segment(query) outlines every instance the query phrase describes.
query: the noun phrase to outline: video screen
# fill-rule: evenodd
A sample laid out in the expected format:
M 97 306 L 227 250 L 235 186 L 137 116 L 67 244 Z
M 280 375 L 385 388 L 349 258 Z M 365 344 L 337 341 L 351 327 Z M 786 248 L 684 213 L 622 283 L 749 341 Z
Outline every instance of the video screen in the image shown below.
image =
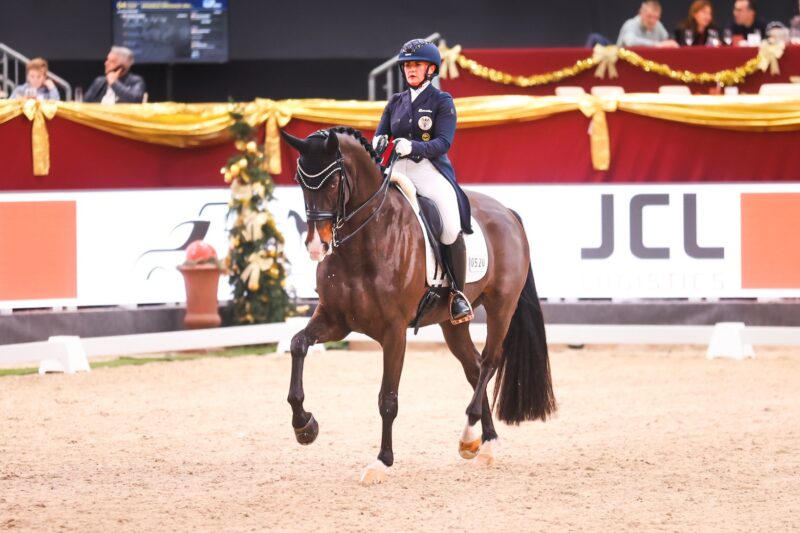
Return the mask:
M 228 0 L 152 1 L 125 1 L 113 0 L 113 41 L 115 45 L 128 47 L 134 52 L 136 63 L 216 63 L 228 61 Z

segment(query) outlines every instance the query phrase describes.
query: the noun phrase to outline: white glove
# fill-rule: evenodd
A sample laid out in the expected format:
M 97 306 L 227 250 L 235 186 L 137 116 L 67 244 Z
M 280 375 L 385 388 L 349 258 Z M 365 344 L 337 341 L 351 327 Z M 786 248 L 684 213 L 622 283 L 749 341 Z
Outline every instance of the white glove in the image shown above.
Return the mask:
M 388 141 L 388 136 L 386 135 L 376 135 L 372 140 L 372 146 L 374 150 L 378 150 L 378 149 L 382 142 L 387 141 Z
M 399 156 L 404 157 L 410 155 L 412 150 L 412 144 L 409 140 L 404 138 L 400 138 L 395 141 L 395 151 Z

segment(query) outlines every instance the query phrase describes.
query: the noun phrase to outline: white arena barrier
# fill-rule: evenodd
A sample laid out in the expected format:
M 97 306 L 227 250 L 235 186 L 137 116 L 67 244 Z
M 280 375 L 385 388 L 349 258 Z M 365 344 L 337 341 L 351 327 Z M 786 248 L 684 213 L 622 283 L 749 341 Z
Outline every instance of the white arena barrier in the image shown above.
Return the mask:
M 0 366 L 25 363 L 39 363 L 40 373 L 89 371 L 88 360 L 92 358 L 275 343 L 279 344 L 278 353 L 288 353 L 290 338 L 307 324 L 307 318 L 294 318 L 282 323 L 156 333 L 88 338 L 69 336 L 52 337 L 49 341 L 4 345 L 0 345 Z M 627 344 L 708 345 L 707 357 L 741 359 L 755 356 L 753 345 L 800 346 L 800 327 L 748 327 L 741 323 L 720 323 L 714 326 L 624 325 L 574 325 L 556 324 L 545 327 L 549 344 Z M 420 329 L 418 336 L 408 331 L 408 343 L 445 343 L 441 331 L 436 325 Z M 481 323 L 470 324 L 470 333 L 477 344 L 485 343 L 486 325 Z M 356 342 L 372 341 L 363 334 L 352 333 L 345 340 Z M 316 350 L 325 349 L 320 345 Z

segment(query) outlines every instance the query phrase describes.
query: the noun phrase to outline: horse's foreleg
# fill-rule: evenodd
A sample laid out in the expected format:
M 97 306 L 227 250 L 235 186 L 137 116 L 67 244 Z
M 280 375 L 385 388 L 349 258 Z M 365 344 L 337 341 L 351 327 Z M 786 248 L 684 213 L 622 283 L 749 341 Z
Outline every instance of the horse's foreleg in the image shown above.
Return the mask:
M 369 484 L 380 483 L 385 480 L 387 470 L 394 462 L 392 442 L 392 426 L 398 412 L 398 388 L 404 360 L 406 341 L 404 329 L 385 336 L 381 342 L 384 354 L 383 365 L 383 377 L 379 397 L 379 410 L 382 421 L 382 434 L 380 451 L 376 461 L 367 467 L 363 472 L 361 478 L 362 484 Z
M 306 445 L 312 443 L 318 435 L 318 424 L 311 413 L 306 411 L 303 406 L 304 399 L 303 376 L 304 361 L 309 347 L 318 342 L 325 342 L 333 340 L 340 340 L 346 336 L 349 331 L 340 325 L 328 321 L 320 305 L 307 326 L 293 337 L 291 343 L 291 351 L 292 363 L 289 393 L 287 399 L 293 411 L 292 423 L 297 441 L 301 444 Z

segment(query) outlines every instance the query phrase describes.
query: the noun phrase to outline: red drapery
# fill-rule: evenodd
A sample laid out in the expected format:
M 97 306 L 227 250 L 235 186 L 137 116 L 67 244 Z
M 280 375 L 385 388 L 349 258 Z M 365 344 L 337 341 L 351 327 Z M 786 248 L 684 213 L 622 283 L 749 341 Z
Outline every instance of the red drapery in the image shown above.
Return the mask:
M 592 56 L 591 49 L 467 49 L 462 52 L 464 56 L 485 66 L 514 75 L 526 76 L 550 72 L 571 66 L 577 61 Z M 676 70 L 688 70 L 694 72 L 712 72 L 739 67 L 758 54 L 758 48 L 742 47 L 723 47 L 719 48 L 693 47 L 676 49 L 636 48 L 630 49 L 646 59 L 665 64 Z M 577 76 L 563 81 L 559 85 L 580 86 L 587 90 L 596 85 L 622 85 L 627 92 L 657 92 L 660 86 L 682 84 L 668 78 L 637 68 L 619 59 L 616 65 L 619 75 L 617 79 L 599 79 L 594 76 L 594 69 L 587 70 Z M 475 76 L 459 68 L 459 78 L 442 80 L 442 88 L 456 97 L 508 94 L 554 95 L 555 84 L 526 88 L 495 83 Z M 748 78 L 740 88 L 741 93 L 755 94 L 763 83 L 787 83 L 790 77 L 800 75 L 800 46 L 788 46 L 779 62 L 782 74 L 775 76 L 759 71 Z M 710 85 L 691 85 L 692 93 L 708 93 Z
M 480 128 L 458 130 L 450 155 L 461 183 L 595 183 L 800 181 L 800 170 L 796 153 L 800 140 L 800 132 L 764 133 L 730 131 L 687 125 L 618 112 L 607 115 L 611 144 L 611 166 L 608 172 L 593 171 L 587 130 L 590 120 L 577 111 L 537 121 Z M 51 171 L 49 176 L 33 176 L 31 157 L 31 123 L 22 116 L 0 125 L 0 189 L 7 191 L 113 189 L 225 186 L 218 170 L 236 150 L 230 144 L 194 149 L 181 149 L 128 140 L 56 117 L 48 123 L 51 154 Z M 278 184 L 291 184 L 297 155 L 288 145 L 282 143 L 282 174 L 275 177 Z M 324 125 L 294 119 L 286 129 L 294 135 L 305 136 Z
M 800 181 L 800 166 L 793 152 L 800 143 L 800 132 L 754 133 L 722 130 L 686 125 L 619 112 L 607 114 L 611 144 L 611 166 L 608 172 L 595 171 L 592 167 L 588 132 L 589 120 L 577 111 L 554 116 L 543 120 L 490 127 L 458 130 L 450 154 L 460 183 L 491 183 L 706 182 Z M 284 144 L 282 151 L 283 174 L 280 181 L 286 183 L 295 167 L 296 152 Z M 319 128 L 319 124 L 296 120 L 289 124 L 287 132 L 304 137 Z
M 193 187 L 224 185 L 219 169 L 236 150 L 230 143 L 195 149 L 181 149 L 134 141 L 72 122 L 57 116 L 47 122 L 50 144 L 51 173 L 46 176 L 32 176 L 31 122 L 22 116 L 0 125 L 0 145 L 2 152 L 0 190 L 28 190 L 124 189 L 131 188 Z

